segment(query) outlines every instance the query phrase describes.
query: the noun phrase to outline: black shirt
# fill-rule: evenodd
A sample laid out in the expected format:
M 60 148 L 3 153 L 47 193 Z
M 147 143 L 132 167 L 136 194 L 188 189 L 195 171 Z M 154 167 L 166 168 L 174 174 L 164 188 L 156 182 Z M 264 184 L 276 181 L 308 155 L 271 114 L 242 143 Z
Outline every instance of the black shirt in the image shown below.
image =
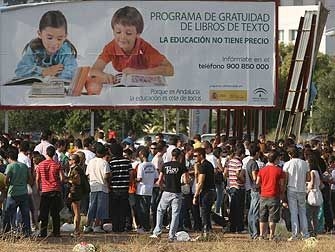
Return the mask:
M 202 191 L 206 191 L 213 190 L 215 189 L 214 170 L 214 168 L 212 164 L 207 160 L 204 160 L 201 164 L 199 168 L 199 174 L 203 174 L 205 175 L 205 179 Z
M 164 191 L 168 192 L 177 193 L 181 193 L 181 177 L 183 173 L 187 172 L 187 170 L 185 166 L 180 163 L 176 161 L 169 161 L 171 162 L 164 163 L 164 164 L 160 172 L 164 173 L 165 187 Z

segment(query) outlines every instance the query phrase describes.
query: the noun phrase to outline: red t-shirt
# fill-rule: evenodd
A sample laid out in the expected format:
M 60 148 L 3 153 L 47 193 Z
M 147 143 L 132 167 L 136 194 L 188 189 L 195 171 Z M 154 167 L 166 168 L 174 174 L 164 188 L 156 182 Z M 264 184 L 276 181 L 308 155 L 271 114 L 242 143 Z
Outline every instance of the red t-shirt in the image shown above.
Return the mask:
M 278 198 L 280 195 L 280 180 L 285 178 L 285 175 L 281 168 L 277 166 L 272 165 L 268 165 L 259 170 L 258 177 L 260 178 L 261 192 L 261 196 L 263 197 L 270 198 L 274 197 Z
M 159 66 L 166 57 L 161 54 L 147 42 L 141 38 L 137 38 L 135 45 L 130 55 L 126 55 L 122 49 L 118 45 L 115 40 L 113 40 L 105 46 L 102 52 L 99 56 L 99 59 L 103 60 L 106 64 L 111 62 L 115 70 L 122 72 L 123 69 L 128 67 L 138 69 L 144 69 L 151 68 Z
M 38 164 L 36 168 L 36 174 L 38 174 L 40 178 L 41 188 L 42 192 L 59 191 L 61 191 L 61 183 L 59 174 L 61 169 L 61 168 L 60 164 L 52 160 L 45 160 Z

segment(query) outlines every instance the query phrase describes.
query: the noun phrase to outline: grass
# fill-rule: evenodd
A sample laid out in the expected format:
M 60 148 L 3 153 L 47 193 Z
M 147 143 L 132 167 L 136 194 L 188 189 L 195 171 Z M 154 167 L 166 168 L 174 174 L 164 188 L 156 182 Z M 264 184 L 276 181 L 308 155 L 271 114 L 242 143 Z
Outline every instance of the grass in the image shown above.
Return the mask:
M 291 235 L 287 231 L 283 223 L 278 223 L 276 230 L 276 235 L 280 238 L 279 241 L 256 241 L 250 240 L 248 234 L 237 234 L 223 233 L 219 229 L 215 229 L 215 233 L 211 234 L 208 240 L 204 241 L 167 243 L 167 231 L 164 231 L 162 239 L 154 240 L 149 238 L 149 234 L 139 235 L 135 233 L 129 233 L 117 234 L 113 233 L 105 234 L 94 234 L 92 233 L 83 235 L 76 239 L 71 238 L 69 233 L 62 233 L 62 238 L 55 238 L 51 237 L 44 239 L 19 239 L 15 236 L 8 236 L 0 241 L 0 252 L 4 251 L 8 252 L 23 251 L 46 252 L 61 251 L 71 251 L 75 245 L 81 242 L 93 243 L 99 252 L 192 252 L 201 251 L 208 252 L 227 252 L 231 251 L 236 252 L 260 252 L 264 251 L 269 252 L 281 251 L 290 252 L 305 252 L 328 251 L 335 250 L 335 240 L 333 235 L 320 235 L 317 242 L 308 242 L 303 241 L 287 242 L 287 238 Z M 195 238 L 200 233 L 190 233 L 191 238 Z M 85 223 L 86 219 L 84 217 L 81 224 Z
M 32 251 L 36 252 L 43 251 L 71 251 L 75 244 L 83 241 L 94 244 L 99 252 L 183 252 L 208 251 L 213 252 L 232 251 L 236 252 L 243 251 L 253 252 L 264 251 L 268 252 L 275 251 L 301 252 L 330 251 L 335 249 L 335 240 L 333 236 L 329 235 L 324 235 L 320 236 L 317 242 L 308 244 L 304 241 L 288 242 L 286 240 L 288 236 L 285 234 L 280 234 L 282 239 L 276 242 L 272 241 L 256 241 L 250 240 L 246 234 L 225 234 L 221 233 L 212 234 L 208 241 L 182 242 L 168 243 L 166 233 L 160 240 L 153 240 L 148 237 L 149 235 L 124 234 L 120 235 L 114 234 L 93 234 L 85 235 L 76 240 L 71 239 L 65 232 L 61 238 L 50 238 L 42 240 L 33 239 L 29 240 L 18 240 L 13 237 L 0 241 L 0 251 Z M 197 234 L 190 234 L 194 238 Z

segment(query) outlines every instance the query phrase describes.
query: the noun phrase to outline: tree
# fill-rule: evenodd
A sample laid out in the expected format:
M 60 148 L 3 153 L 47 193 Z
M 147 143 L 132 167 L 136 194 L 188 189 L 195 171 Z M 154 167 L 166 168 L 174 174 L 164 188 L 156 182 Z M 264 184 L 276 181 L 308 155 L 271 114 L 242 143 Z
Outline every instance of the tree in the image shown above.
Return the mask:
M 9 132 L 22 131 L 40 131 L 46 129 L 50 129 L 56 131 L 60 131 L 60 129 L 63 129 L 66 122 L 66 112 L 57 110 L 14 110 L 9 112 Z
M 335 60 L 325 56 L 321 56 L 320 60 L 323 66 L 321 69 L 318 65 L 320 70 L 317 72 L 317 76 L 315 76 L 315 81 L 317 85 L 318 92 L 316 100 L 313 107 L 313 116 L 308 119 L 307 127 L 312 127 L 313 131 L 320 133 L 326 133 L 329 135 L 333 135 L 335 130 L 335 115 L 334 111 L 335 107 Z

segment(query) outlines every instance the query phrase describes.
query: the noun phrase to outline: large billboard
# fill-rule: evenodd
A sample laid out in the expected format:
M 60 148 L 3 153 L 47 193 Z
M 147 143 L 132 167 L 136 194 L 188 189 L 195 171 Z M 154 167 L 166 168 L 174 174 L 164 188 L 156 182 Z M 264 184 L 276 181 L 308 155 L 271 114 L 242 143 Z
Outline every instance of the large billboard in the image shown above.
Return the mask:
M 173 106 L 192 107 L 275 107 L 276 87 L 276 2 L 231 1 L 86 1 L 32 5 L 20 8 L 6 8 L 1 10 L 0 21 L 1 34 L 0 39 L 0 105 L 8 107 L 14 106 L 27 107 L 43 106 L 86 107 L 169 107 Z M 17 82 L 9 82 L 14 78 L 19 78 Z M 86 74 L 92 76 L 86 81 Z M 51 12 L 54 16 L 48 17 Z

